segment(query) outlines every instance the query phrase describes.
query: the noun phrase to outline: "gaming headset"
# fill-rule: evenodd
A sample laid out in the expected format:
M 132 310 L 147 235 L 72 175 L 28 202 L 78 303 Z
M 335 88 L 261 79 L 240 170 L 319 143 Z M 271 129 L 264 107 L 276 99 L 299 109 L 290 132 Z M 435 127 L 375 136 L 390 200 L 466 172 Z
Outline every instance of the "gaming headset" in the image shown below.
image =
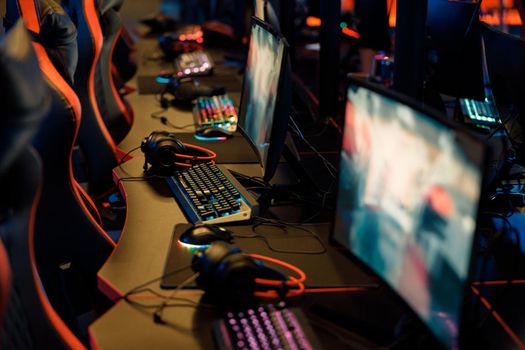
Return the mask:
M 145 156 L 144 171 L 148 171 L 148 164 L 151 164 L 153 170 L 159 174 L 170 174 L 179 167 L 190 167 L 200 162 L 204 162 L 209 161 L 215 158 L 216 154 L 212 151 L 208 149 L 194 145 L 184 143 L 177 139 L 175 134 L 165 131 L 154 131 L 141 142 L 141 150 Z
M 197 285 L 205 290 L 207 295 L 214 302 L 219 305 L 231 307 L 241 307 L 252 305 L 257 302 L 257 298 L 285 298 L 300 295 L 304 290 L 303 282 L 306 278 L 305 273 L 293 266 L 276 259 L 253 254 L 243 254 L 239 248 L 222 241 L 215 241 L 207 249 L 198 252 L 193 256 L 192 269 L 200 274 L 196 280 Z M 300 277 L 287 276 L 280 272 L 264 265 L 261 260 L 269 261 L 293 270 Z

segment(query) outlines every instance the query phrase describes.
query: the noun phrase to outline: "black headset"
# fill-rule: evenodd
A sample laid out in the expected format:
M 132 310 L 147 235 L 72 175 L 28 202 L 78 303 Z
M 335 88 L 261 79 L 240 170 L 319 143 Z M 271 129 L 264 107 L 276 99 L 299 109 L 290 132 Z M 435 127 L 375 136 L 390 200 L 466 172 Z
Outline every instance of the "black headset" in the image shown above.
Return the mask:
M 194 255 L 192 265 L 193 270 L 200 273 L 196 281 L 198 286 L 206 291 L 207 296 L 211 298 L 214 303 L 224 306 L 237 306 L 242 307 L 252 305 L 257 301 L 257 292 L 275 288 L 263 285 L 257 283 L 256 279 L 264 279 L 282 282 L 282 296 L 284 299 L 287 288 L 285 284 L 287 277 L 282 273 L 266 266 L 260 261 L 242 253 L 239 247 L 227 243 L 222 241 L 216 241 L 211 244 L 209 248 L 198 252 Z
M 200 162 L 210 161 L 216 157 L 215 153 L 208 149 L 194 145 L 184 143 L 175 137 L 176 135 L 167 131 L 154 131 L 141 142 L 141 150 L 145 156 L 144 171 L 148 171 L 148 165 L 150 163 L 155 172 L 162 174 L 168 174 L 180 167 L 190 167 Z

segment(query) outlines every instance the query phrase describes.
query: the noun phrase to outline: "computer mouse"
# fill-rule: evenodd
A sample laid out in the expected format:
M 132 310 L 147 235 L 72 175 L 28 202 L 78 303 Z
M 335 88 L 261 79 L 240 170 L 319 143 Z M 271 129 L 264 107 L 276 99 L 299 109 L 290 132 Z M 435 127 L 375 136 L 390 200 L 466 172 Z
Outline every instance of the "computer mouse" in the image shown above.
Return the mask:
M 195 132 L 195 136 L 197 139 L 202 138 L 200 139 L 205 139 L 224 140 L 229 138 L 233 136 L 233 134 L 222 128 L 218 127 L 206 127 L 198 129 Z
M 228 230 L 222 227 L 216 225 L 206 224 L 199 224 L 191 227 L 182 233 L 179 239 L 181 243 L 190 245 L 199 246 L 206 246 L 210 244 L 215 241 L 223 241 L 230 242 L 234 239 L 232 233 Z

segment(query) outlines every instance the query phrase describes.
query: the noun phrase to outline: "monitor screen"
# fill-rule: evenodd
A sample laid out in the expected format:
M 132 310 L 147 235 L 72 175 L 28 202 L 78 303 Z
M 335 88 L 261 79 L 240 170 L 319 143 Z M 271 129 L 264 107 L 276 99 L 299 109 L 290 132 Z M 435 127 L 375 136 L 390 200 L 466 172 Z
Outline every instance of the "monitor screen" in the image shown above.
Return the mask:
M 254 13 L 255 17 L 256 17 L 263 21 L 265 20 L 265 4 L 266 0 L 254 0 Z
M 259 157 L 263 168 L 270 166 L 269 159 L 275 159 L 271 155 L 272 149 L 280 152 L 278 144 L 283 143 L 288 123 L 283 124 L 283 113 L 289 113 L 282 110 L 280 102 L 286 93 L 283 89 L 283 78 L 285 71 L 285 41 L 282 37 L 271 32 L 266 24 L 254 19 L 251 26 L 251 35 L 240 105 L 239 125 L 245 135 L 249 138 Z M 275 129 L 284 127 L 285 132 Z
M 467 281 L 481 189 L 484 145 L 470 136 L 402 103 L 384 92 L 354 83 L 347 92 L 344 139 L 341 155 L 339 187 L 333 238 L 342 245 L 380 277 L 407 303 L 442 343 L 451 348 L 455 346 L 458 336 L 462 300 Z

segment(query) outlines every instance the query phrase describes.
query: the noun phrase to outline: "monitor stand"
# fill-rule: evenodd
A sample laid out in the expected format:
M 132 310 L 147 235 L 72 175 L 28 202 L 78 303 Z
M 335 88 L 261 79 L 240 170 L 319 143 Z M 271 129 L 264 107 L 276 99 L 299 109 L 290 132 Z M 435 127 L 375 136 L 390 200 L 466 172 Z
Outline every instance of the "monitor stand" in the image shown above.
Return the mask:
M 259 200 L 263 208 L 268 208 L 273 204 L 280 201 L 289 201 L 292 193 L 299 193 L 306 194 L 320 191 L 319 187 L 309 175 L 308 172 L 300 162 L 300 157 L 293 140 L 288 132 L 282 154 L 281 162 L 278 165 L 275 173 L 269 183 L 271 189 L 262 195 Z

